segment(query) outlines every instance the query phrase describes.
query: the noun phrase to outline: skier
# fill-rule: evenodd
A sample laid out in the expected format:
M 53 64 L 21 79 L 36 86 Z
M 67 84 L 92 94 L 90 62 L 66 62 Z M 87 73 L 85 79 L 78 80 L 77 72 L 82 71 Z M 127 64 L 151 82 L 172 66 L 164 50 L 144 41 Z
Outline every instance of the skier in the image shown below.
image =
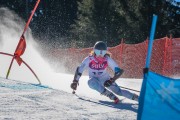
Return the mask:
M 120 69 L 114 60 L 111 58 L 109 53 L 107 53 L 107 46 L 103 41 L 99 41 L 95 43 L 94 48 L 90 56 L 86 57 L 81 64 L 76 70 L 73 82 L 71 84 L 71 88 L 74 90 L 76 90 L 78 85 L 79 85 L 79 80 L 84 70 L 84 69 L 88 67 L 89 73 L 89 78 L 88 83 L 89 87 L 108 97 L 112 100 L 114 100 L 114 102 L 116 105 L 119 101 L 118 97 L 115 94 L 126 97 L 126 98 L 138 101 L 138 95 L 132 93 L 126 90 L 121 90 L 119 86 L 117 85 L 115 81 L 122 75 L 123 71 L 123 69 Z M 110 77 L 110 75 L 106 70 L 108 66 L 113 70 L 115 74 L 114 75 L 113 77 Z

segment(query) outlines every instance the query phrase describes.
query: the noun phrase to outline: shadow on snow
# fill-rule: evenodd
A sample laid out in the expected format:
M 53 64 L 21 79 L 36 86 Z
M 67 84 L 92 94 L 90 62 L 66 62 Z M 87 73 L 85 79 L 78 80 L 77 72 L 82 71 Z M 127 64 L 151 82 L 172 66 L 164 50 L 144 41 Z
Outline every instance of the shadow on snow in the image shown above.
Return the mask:
M 85 98 L 78 96 L 80 95 L 75 94 L 78 98 L 78 99 L 89 102 L 101 105 L 113 108 L 120 109 L 124 109 L 132 111 L 137 113 L 137 108 L 138 104 L 127 103 L 123 103 L 121 102 L 117 104 L 114 103 L 109 101 L 104 101 L 100 100 L 97 102 L 89 99 L 85 99 Z M 127 99 L 125 98 L 119 101 L 124 101 L 122 100 Z

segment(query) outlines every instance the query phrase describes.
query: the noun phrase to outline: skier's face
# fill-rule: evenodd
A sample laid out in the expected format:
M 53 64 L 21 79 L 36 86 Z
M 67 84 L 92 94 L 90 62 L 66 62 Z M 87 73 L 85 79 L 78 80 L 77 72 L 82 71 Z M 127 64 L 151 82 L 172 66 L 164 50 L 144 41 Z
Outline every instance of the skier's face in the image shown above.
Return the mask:
M 107 51 L 105 50 L 100 50 L 94 49 L 94 51 L 96 55 L 96 57 L 104 57 L 104 55 L 105 55 Z

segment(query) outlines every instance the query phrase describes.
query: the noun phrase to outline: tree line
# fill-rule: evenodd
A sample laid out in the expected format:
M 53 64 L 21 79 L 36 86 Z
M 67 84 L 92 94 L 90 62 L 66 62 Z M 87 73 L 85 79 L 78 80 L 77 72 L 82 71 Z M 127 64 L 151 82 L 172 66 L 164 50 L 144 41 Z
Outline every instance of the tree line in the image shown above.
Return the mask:
M 41 0 L 41 1 L 30 25 L 34 36 L 38 38 L 38 42 L 46 43 L 51 43 L 52 47 L 59 48 L 74 47 L 78 48 L 85 47 L 92 47 L 95 42 L 101 40 L 106 42 L 109 47 L 117 45 L 120 43 L 122 38 L 125 40 L 125 43 L 132 44 L 143 42 L 149 35 L 153 13 L 154 14 L 158 15 L 158 19 L 155 38 L 160 38 L 172 34 L 173 37 L 180 37 L 180 20 L 179 22 L 180 14 L 180 7 L 179 3 L 172 0 L 107 0 Z M 26 21 L 30 14 L 35 4 L 36 0 L 5 0 L 0 2 L 0 7 L 7 7 L 15 12 Z

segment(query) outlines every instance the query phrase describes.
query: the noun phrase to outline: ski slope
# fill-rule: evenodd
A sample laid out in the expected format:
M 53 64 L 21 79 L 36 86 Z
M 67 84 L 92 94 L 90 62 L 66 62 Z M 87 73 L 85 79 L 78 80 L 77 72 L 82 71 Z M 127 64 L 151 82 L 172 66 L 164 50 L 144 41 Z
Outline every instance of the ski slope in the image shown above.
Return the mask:
M 12 58 L 8 56 L 0 55 L 0 96 L 1 100 L 0 105 L 1 106 L 0 113 L 0 119 L 17 120 L 51 120 L 72 119 L 76 119 L 81 120 L 81 119 L 104 120 L 108 119 L 115 120 L 135 120 L 137 115 L 138 103 L 134 101 L 126 99 L 123 97 L 118 96 L 123 102 L 119 104 L 115 104 L 108 98 L 89 88 L 87 82 L 89 77 L 84 75 L 80 78 L 80 82 L 75 95 L 72 92 L 70 85 L 74 77 L 73 75 L 69 74 L 62 73 L 58 73 L 54 72 L 50 65 L 41 55 L 38 51 L 39 46 L 35 43 L 30 28 L 25 35 L 26 39 L 27 45 L 25 52 L 22 57 L 22 58 L 35 72 L 41 81 L 42 86 L 36 85 L 39 83 L 27 67 L 23 64 L 19 67 L 15 60 L 9 75 L 9 79 L 5 79 L 6 77 L 7 71 Z M 12 12 L 5 8 L 0 8 L 0 13 L 2 13 L 0 16 L 0 51 L 8 53 L 13 54 L 17 45 L 24 27 L 25 23 L 16 15 Z M 117 80 L 118 85 L 126 87 L 133 89 L 140 90 L 142 79 L 127 79 L 121 78 Z M 65 66 L 62 65 L 61 69 L 63 71 Z
M 123 97 L 119 97 L 123 103 L 115 104 L 110 100 L 105 97 L 98 94 L 92 90 L 85 85 L 86 80 L 84 76 L 81 80 L 80 85 L 77 90 L 77 94 L 75 95 L 71 93 L 72 91 L 69 86 L 70 80 L 68 80 L 65 82 L 55 82 L 49 86 L 43 85 L 42 86 L 35 84 L 15 80 L 11 80 L 2 78 L 0 78 L 0 95 L 1 99 L 0 106 L 1 106 L 0 113 L 0 119 L 12 119 L 25 120 L 29 119 L 33 120 L 38 120 L 42 119 L 46 120 L 75 119 L 93 119 L 104 120 L 108 119 L 115 120 L 135 120 L 137 115 L 138 103 L 134 101 L 126 99 Z M 119 79 L 117 84 L 127 85 L 131 87 L 136 87 L 136 88 L 140 87 L 139 84 L 142 80 L 136 80 L 136 81 L 128 79 L 125 80 Z M 68 77 L 71 79 L 72 75 L 61 74 L 57 76 L 59 76 L 62 81 L 66 81 L 64 79 Z

